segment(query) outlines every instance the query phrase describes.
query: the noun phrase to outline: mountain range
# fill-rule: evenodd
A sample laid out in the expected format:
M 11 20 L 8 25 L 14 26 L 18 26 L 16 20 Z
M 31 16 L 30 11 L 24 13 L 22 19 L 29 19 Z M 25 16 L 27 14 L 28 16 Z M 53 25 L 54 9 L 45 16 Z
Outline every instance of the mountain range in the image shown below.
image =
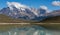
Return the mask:
M 22 7 L 16 8 L 13 4 L 12 6 L 4 8 L 0 10 L 0 14 L 3 14 L 10 17 L 14 19 L 26 20 L 27 22 L 27 20 L 30 21 L 28 20 L 32 21 L 30 20 L 35 21 L 41 21 L 49 17 L 51 17 L 60 16 L 60 10 L 55 10 L 49 13 L 48 14 L 44 8 L 35 9 L 35 8 L 26 7 Z
M 42 17 L 44 20 L 45 16 L 41 15 L 40 16 L 40 11 L 36 9 L 32 8 L 28 8 L 20 7 L 20 9 L 15 8 L 17 7 L 11 7 L 14 9 L 10 9 L 10 7 L 5 7 L 7 8 L 4 8 L 0 10 L 0 14 L 3 14 L 9 16 L 13 18 L 19 19 L 30 20 L 42 20 Z M 45 10 L 43 9 L 41 10 L 45 12 Z M 44 12 L 44 14 L 45 14 L 45 13 Z

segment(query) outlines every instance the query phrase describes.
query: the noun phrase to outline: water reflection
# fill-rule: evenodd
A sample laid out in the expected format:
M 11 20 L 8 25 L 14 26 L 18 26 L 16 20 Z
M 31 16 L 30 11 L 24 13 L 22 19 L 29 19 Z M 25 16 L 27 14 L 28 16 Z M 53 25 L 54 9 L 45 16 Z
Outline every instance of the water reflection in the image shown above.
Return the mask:
M 60 32 L 56 31 L 51 31 L 44 28 L 40 26 L 32 26 L 30 27 L 26 26 L 28 27 L 16 28 L 12 29 L 6 32 L 0 32 L 0 35 L 60 35 Z

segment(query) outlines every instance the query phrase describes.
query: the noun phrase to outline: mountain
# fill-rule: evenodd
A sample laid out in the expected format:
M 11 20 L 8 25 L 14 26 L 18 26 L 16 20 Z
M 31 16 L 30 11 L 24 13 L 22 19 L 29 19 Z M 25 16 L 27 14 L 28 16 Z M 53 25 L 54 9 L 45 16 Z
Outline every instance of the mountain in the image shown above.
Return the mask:
M 0 14 L 3 14 L 14 19 L 24 20 L 29 21 L 42 21 L 47 18 L 51 17 L 60 16 L 60 10 L 55 10 L 49 13 L 46 11 L 48 10 L 47 7 L 43 6 L 39 8 L 38 9 L 34 8 L 24 5 L 18 3 L 12 2 L 7 2 L 8 7 L 4 8 L 3 7 L 0 11 Z
M 8 7 L 4 8 L 0 10 L 0 14 L 3 14 L 10 17 L 18 19 L 27 20 L 32 20 L 37 21 L 41 21 L 46 18 L 46 16 L 42 15 L 46 13 L 46 11 L 43 7 L 43 10 L 42 8 L 36 9 L 37 8 L 32 8 L 28 6 L 17 3 L 13 2 L 7 2 Z
M 50 13 L 43 14 L 49 17 L 60 16 L 60 10 L 55 10 Z
M 55 10 L 50 13 L 47 13 L 43 15 L 46 16 L 48 17 L 44 20 L 40 22 L 47 23 L 60 23 L 60 10 Z
M 44 19 L 46 20 L 40 21 L 43 23 L 60 23 L 60 16 L 53 16 L 55 17 L 51 17 Z
M 15 18 L 20 18 L 24 17 L 25 19 L 31 18 L 35 16 L 29 9 L 21 10 L 23 9 L 18 10 L 17 8 L 13 7 L 13 11 L 12 9 L 11 11 L 9 7 L 5 8 L 3 8 L 0 12 L 3 12 L 1 13 Z M 28 18 L 26 18 L 26 17 L 27 17 Z
M 10 17 L 14 19 L 24 20 L 29 21 L 41 21 L 45 19 L 50 17 L 59 16 L 60 15 L 59 11 L 60 13 L 60 10 L 55 10 L 49 13 L 47 13 L 47 8 L 43 9 L 45 8 L 38 8 L 40 9 L 33 8 L 26 6 L 19 4 L 21 5 L 17 6 L 15 4 L 8 2 L 8 7 L 4 8 L 0 10 L 0 14 L 3 14 Z M 17 4 L 18 4 L 18 3 L 17 2 Z
M 19 22 L 38 22 L 38 23 L 60 23 L 60 16 L 58 15 L 60 11 L 59 10 L 56 10 L 56 11 L 49 13 L 49 15 L 47 15 L 47 18 L 45 18 L 45 15 L 43 17 L 40 16 L 40 17 L 35 17 L 36 18 L 36 20 L 35 19 L 32 19 L 32 20 L 24 20 L 24 19 L 19 19 L 19 18 L 16 19 L 16 18 L 12 18 L 13 17 L 7 16 L 8 15 L 0 14 L 0 22 L 15 23 L 18 22 L 19 23 Z M 52 13 L 53 16 L 50 16 L 50 14 Z M 44 18 L 44 20 L 42 18 Z M 41 20 L 41 21 L 38 21 Z M 54 14 L 55 13 L 55 14 Z M 55 16 L 56 15 L 56 16 Z M 36 20 L 37 20 L 37 21 Z
M 0 12 L 2 14 L 4 14 L 13 18 L 25 20 L 33 20 L 40 21 L 46 18 L 47 17 L 42 15 L 42 17 L 39 12 L 41 12 L 36 10 L 38 9 L 32 8 L 28 8 L 20 7 L 20 9 L 19 9 L 15 7 L 13 5 L 11 10 L 10 7 L 3 8 Z M 42 11 L 43 11 L 43 10 L 42 9 Z

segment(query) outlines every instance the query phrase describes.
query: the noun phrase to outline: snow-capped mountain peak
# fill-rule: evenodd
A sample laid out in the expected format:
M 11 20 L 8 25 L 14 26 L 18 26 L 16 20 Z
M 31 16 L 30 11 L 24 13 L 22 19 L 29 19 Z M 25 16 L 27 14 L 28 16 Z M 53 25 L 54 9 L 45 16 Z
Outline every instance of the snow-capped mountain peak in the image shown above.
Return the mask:
M 23 10 L 21 11 L 26 11 L 26 9 L 30 10 L 30 12 L 31 12 L 37 16 L 38 16 L 38 14 L 37 9 L 33 8 L 28 7 L 30 6 L 23 5 L 19 3 L 15 2 L 7 2 L 7 4 L 11 11 L 12 10 L 15 8 L 19 10 L 19 11 Z
M 30 6 L 23 5 L 19 3 L 15 2 L 7 2 L 8 7 L 2 9 L 0 12 L 3 12 L 1 13 L 9 16 L 10 16 L 14 18 L 18 18 L 22 19 L 20 18 L 30 20 L 32 19 L 33 20 L 37 19 L 35 20 L 42 20 L 43 17 L 43 19 L 46 18 L 42 16 L 44 15 L 41 16 L 40 17 L 42 11 L 43 13 L 43 10 L 45 15 L 45 10 L 46 9 L 41 10 L 43 9 L 39 9 L 39 10 L 34 8 L 28 7 Z
M 11 9 L 13 9 L 13 7 L 17 7 L 15 8 L 20 9 L 20 7 L 23 11 L 23 8 L 30 8 L 28 6 L 20 4 L 21 3 L 15 2 L 7 2 L 8 7 Z

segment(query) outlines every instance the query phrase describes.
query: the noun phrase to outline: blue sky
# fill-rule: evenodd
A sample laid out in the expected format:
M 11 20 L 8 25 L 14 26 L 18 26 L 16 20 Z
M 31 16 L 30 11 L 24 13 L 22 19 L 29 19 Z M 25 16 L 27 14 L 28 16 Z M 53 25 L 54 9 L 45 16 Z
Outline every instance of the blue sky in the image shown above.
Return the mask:
M 48 9 L 52 10 L 56 10 L 60 9 L 60 6 L 53 6 L 52 3 L 54 1 L 60 1 L 60 0 L 0 0 L 0 9 L 5 8 L 3 7 L 7 7 L 6 1 L 7 3 L 7 1 L 10 2 L 18 2 L 25 5 L 36 8 L 38 8 L 43 5 L 48 7 Z

